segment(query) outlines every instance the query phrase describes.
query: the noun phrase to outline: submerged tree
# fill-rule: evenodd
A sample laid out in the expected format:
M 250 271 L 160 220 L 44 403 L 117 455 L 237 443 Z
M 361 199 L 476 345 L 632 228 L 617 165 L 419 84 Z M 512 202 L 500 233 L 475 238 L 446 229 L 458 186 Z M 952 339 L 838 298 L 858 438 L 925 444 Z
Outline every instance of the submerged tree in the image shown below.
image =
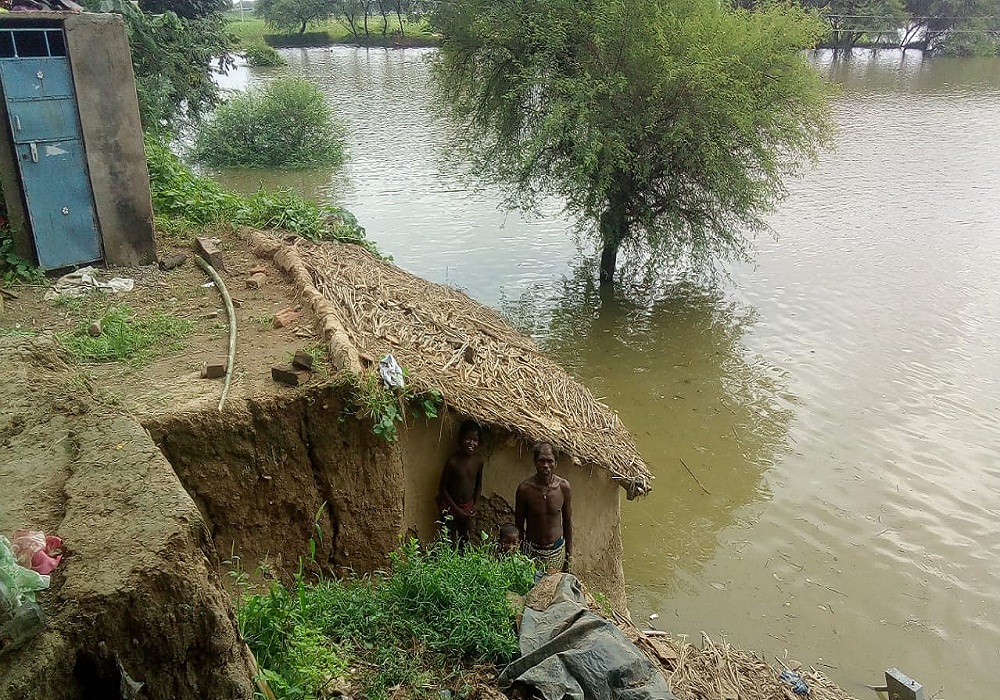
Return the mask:
M 825 85 L 800 53 L 823 33 L 822 23 L 813 15 L 787 5 L 769 5 L 753 12 L 730 9 L 713 0 L 459 0 L 439 4 L 433 21 L 444 36 L 434 71 L 445 105 L 458 128 L 457 145 L 481 177 L 504 187 L 507 206 L 531 208 L 547 193 L 563 197 L 567 210 L 597 235 L 602 252 L 600 281 L 612 282 L 622 246 L 648 252 L 655 263 L 688 262 L 709 267 L 718 259 L 748 258 L 753 233 L 768 229 L 763 218 L 785 192 L 781 178 L 815 155 L 830 129 Z

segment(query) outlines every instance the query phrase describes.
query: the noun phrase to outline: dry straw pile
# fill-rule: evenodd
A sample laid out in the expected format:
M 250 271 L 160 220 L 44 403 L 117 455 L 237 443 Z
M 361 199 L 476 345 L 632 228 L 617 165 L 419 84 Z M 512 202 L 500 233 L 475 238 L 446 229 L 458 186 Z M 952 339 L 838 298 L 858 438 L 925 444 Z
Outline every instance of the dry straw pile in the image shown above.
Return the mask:
M 316 244 L 293 236 L 282 238 L 245 228 L 242 234 L 258 256 L 272 258 L 277 266 L 290 276 L 320 322 L 332 361 L 341 369 L 358 374 L 367 371 L 389 352 L 408 372 L 409 382 L 418 390 L 438 389 L 452 409 L 533 441 L 548 440 L 575 459 L 607 469 L 631 499 L 648 491 L 652 477 L 632 439 L 616 415 L 497 313 L 456 290 L 418 278 L 354 245 L 328 242 Z
M 661 631 L 642 631 L 630 620 L 615 612 L 611 617 L 626 636 L 660 666 L 671 690 L 678 700 L 856 700 L 815 668 L 803 669 L 795 662 L 787 662 L 808 686 L 808 694 L 795 695 L 790 684 L 781 680 L 780 675 L 785 666 L 779 668 L 769 664 L 751 652 L 733 647 L 724 640 L 716 642 L 703 633 L 701 647 L 691 644 L 685 638 L 676 639 Z M 596 610 L 596 604 L 591 603 L 591 608 Z

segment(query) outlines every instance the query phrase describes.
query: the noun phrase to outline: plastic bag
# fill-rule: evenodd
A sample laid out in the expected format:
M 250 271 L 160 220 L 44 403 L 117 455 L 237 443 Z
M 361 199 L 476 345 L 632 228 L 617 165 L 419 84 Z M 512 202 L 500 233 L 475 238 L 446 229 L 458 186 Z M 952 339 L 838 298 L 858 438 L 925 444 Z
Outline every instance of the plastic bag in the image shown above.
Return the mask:
M 60 538 L 55 536 L 46 536 L 42 531 L 18 530 L 13 533 L 12 540 L 12 548 L 18 564 L 25 568 L 29 568 L 40 574 L 48 575 L 58 566 L 62 557 L 62 542 Z
M 40 574 L 30 569 L 22 567 L 17 563 L 10 540 L 4 536 L 0 536 L 0 579 L 7 591 L 8 600 L 16 607 L 26 602 L 35 602 L 35 591 L 44 589 L 49 586 L 49 576 Z
M 387 354 L 379 361 L 379 374 L 386 388 L 404 388 L 404 374 L 402 368 L 395 359 L 392 354 Z

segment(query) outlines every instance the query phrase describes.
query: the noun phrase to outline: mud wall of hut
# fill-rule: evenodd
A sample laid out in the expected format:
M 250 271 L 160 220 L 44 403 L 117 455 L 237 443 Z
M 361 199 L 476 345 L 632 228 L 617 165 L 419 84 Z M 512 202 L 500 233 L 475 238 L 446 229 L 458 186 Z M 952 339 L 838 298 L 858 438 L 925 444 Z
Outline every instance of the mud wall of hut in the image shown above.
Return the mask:
M 221 555 L 237 554 L 248 571 L 262 563 L 273 573 L 292 575 L 307 552 L 310 537 L 317 541 L 318 564 L 367 571 L 380 567 L 401 539 L 411 534 L 428 541 L 437 533 L 435 499 L 442 467 L 455 448 L 456 419 L 412 422 L 402 431 L 399 443 L 390 445 L 373 435 L 367 422 L 341 416 L 345 397 L 340 389 L 329 388 L 290 398 L 264 398 L 232 403 L 224 413 L 201 411 L 152 419 L 145 425 L 201 511 Z M 616 604 L 625 604 L 619 521 L 619 489 L 601 468 L 575 465 L 564 457 L 557 470 L 573 484 L 575 537 L 574 571 L 591 587 L 604 593 Z M 507 433 L 487 432 L 480 449 L 485 459 L 484 484 L 478 527 L 494 536 L 500 524 L 513 521 L 514 493 L 519 482 L 534 472 L 530 451 Z

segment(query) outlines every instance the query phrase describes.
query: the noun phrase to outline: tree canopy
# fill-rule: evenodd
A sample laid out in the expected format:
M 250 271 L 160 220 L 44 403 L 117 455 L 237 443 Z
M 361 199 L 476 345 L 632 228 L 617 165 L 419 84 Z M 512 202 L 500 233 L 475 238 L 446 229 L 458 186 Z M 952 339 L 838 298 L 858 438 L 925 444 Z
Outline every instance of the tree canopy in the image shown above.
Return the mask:
M 301 34 L 305 32 L 308 24 L 319 22 L 328 18 L 334 13 L 336 6 L 335 0 L 258 0 L 255 9 L 255 14 L 262 18 L 270 26 L 279 31 L 296 31 Z
M 456 126 L 456 147 L 485 181 L 502 185 L 508 207 L 532 208 L 545 195 L 555 194 L 597 240 L 602 253 L 601 281 L 612 282 L 621 246 L 645 252 L 654 264 L 687 263 L 710 267 L 719 259 L 748 258 L 753 233 L 768 229 L 764 217 L 785 192 L 781 179 L 817 153 L 830 129 L 825 84 L 801 54 L 824 30 L 816 16 L 787 5 L 770 5 L 754 11 L 731 9 L 711 0 L 458 0 L 439 4 L 433 21 L 444 37 L 433 68 L 445 107 Z
M 145 129 L 174 124 L 183 117 L 196 120 L 218 102 L 218 88 L 213 78 L 213 63 L 224 71 L 233 65 L 231 54 L 233 39 L 226 30 L 225 20 L 219 12 L 213 12 L 196 19 L 186 19 L 169 10 L 159 14 L 144 11 L 127 0 L 86 0 L 86 8 L 91 11 L 119 13 L 123 16 L 129 41 L 141 120 Z

